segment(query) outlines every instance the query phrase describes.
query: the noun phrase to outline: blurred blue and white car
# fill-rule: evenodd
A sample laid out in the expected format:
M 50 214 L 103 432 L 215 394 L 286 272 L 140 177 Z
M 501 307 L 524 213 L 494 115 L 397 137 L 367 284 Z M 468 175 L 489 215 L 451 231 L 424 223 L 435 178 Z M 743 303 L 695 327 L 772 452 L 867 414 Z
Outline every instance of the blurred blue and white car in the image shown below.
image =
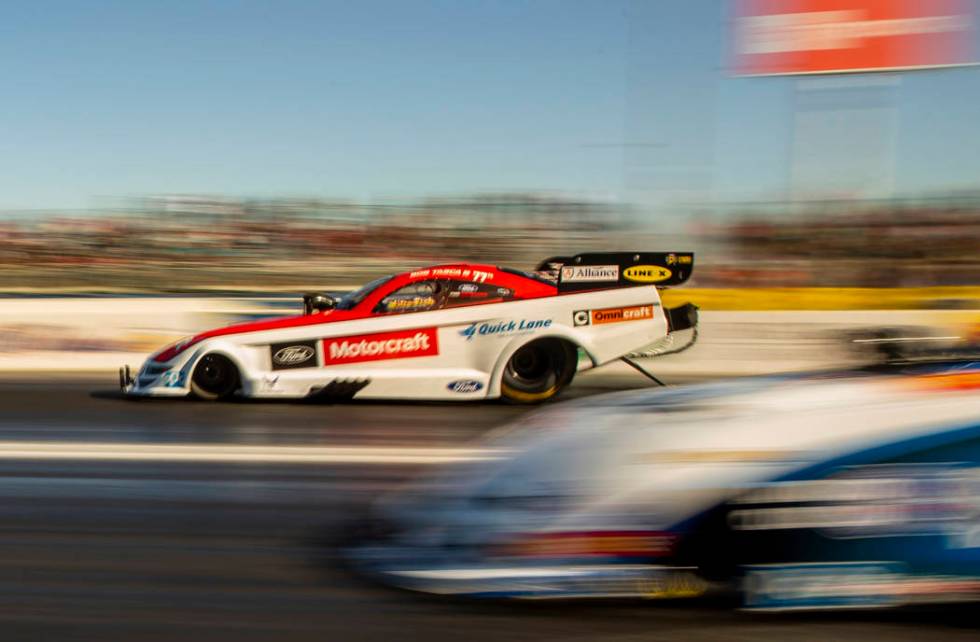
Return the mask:
M 768 377 L 672 389 L 655 389 L 583 399 L 533 413 L 486 442 L 488 460 L 446 470 L 378 503 L 362 538 L 345 553 L 355 567 L 390 585 L 432 593 L 487 597 L 526 598 L 622 597 L 687 598 L 718 592 L 737 596 L 745 608 L 772 610 L 885 606 L 980 599 L 980 362 L 956 361 L 845 373 Z

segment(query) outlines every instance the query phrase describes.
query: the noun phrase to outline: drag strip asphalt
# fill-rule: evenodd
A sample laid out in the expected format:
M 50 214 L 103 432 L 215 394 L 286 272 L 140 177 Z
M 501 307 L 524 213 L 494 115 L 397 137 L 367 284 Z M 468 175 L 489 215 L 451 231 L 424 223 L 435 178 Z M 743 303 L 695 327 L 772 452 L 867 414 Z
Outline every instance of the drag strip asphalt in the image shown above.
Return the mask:
M 0 382 L 0 627 L 2 640 L 209 640 L 460 640 L 650 641 L 667 640 L 914 640 L 939 637 L 948 641 L 977 639 L 977 622 L 970 609 L 784 617 L 746 615 L 717 604 L 618 603 L 614 604 L 509 604 L 450 601 L 385 589 L 360 579 L 338 564 L 331 547 L 374 499 L 443 464 L 492 455 L 473 440 L 528 410 L 501 404 L 212 404 L 177 401 L 125 401 L 114 393 L 109 379 L 97 381 Z M 580 385 L 577 397 L 599 391 Z

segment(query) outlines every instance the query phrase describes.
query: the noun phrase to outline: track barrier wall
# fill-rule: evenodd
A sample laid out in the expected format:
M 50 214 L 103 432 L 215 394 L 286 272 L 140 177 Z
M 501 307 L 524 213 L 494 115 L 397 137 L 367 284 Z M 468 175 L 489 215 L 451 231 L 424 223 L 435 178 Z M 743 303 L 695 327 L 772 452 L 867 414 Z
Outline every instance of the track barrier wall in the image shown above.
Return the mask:
M 114 370 L 125 363 L 137 368 L 150 353 L 182 337 L 209 328 L 271 316 L 300 313 L 301 297 L 166 297 L 45 297 L 10 297 L 0 299 L 0 372 L 78 373 Z M 742 375 L 845 365 L 852 357 L 843 338 L 846 332 L 862 328 L 906 326 L 926 326 L 947 334 L 965 335 L 980 329 L 980 310 L 726 310 L 712 309 L 710 303 L 701 315 L 701 331 L 698 345 L 682 354 L 656 359 L 656 372 L 701 375 Z M 686 290 L 670 291 L 664 301 L 700 300 Z

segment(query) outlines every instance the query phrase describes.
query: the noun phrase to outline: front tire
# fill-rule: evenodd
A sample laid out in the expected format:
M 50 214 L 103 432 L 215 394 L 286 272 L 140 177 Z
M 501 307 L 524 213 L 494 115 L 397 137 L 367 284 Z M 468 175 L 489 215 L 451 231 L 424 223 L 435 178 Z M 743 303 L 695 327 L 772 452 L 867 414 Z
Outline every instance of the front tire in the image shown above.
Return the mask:
M 504 369 L 501 384 L 501 394 L 508 401 L 521 404 L 539 403 L 552 398 L 571 382 L 577 369 L 578 357 L 576 347 L 566 340 L 548 338 L 530 342 L 517 350 L 508 361 Z
M 207 354 L 199 360 L 192 375 L 190 388 L 193 395 L 197 398 L 210 401 L 226 399 L 232 396 L 239 387 L 240 377 L 237 367 L 228 357 L 220 354 Z

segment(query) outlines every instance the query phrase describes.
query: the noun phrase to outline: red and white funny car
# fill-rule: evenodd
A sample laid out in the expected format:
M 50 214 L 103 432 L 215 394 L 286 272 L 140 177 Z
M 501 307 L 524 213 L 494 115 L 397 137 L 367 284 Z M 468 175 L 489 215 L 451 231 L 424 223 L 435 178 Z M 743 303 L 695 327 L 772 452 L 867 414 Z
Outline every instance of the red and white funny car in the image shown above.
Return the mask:
M 633 253 L 596 253 L 547 259 L 535 274 L 487 265 L 457 264 L 436 266 L 378 279 L 355 291 L 336 298 L 326 294 L 306 294 L 304 314 L 230 326 L 188 337 L 150 356 L 134 378 L 125 366 L 119 376 L 125 394 L 141 396 L 196 396 L 208 400 L 238 395 L 259 398 L 339 397 L 467 400 L 503 397 L 514 402 L 539 402 L 553 397 L 571 381 L 578 367 L 580 350 L 598 367 L 662 340 L 671 332 L 696 326 L 696 307 L 689 305 L 663 310 L 657 288 L 686 282 L 693 268 L 693 253 Z

